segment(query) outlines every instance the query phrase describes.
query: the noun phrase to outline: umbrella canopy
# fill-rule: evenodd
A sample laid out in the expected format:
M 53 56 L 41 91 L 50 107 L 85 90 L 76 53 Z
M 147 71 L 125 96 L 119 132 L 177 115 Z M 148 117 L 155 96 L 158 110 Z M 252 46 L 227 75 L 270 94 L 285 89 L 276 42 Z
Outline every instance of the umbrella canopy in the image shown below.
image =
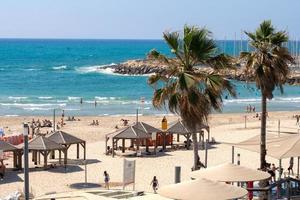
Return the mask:
M 143 122 L 138 122 L 133 125 L 134 127 L 144 131 L 145 132 L 149 134 L 154 133 L 160 132 L 162 131 L 150 125 Z
M 166 131 L 168 132 L 178 134 L 186 134 L 190 133 L 190 132 L 186 126 L 185 126 L 183 121 L 182 120 L 178 120 L 178 121 L 171 123 L 170 128 Z M 196 131 L 199 132 L 203 129 L 209 130 L 209 126 L 203 125 L 202 126 L 198 126 L 196 127 Z
M 208 168 L 203 170 L 198 170 L 191 173 L 191 177 L 194 178 L 204 178 L 215 181 L 226 182 L 240 182 L 257 181 L 264 180 L 270 178 L 271 175 L 269 173 L 244 167 L 242 166 L 229 163 L 225 163 L 217 166 Z
M 240 198 L 244 196 L 248 193 L 245 189 L 226 184 L 205 179 L 199 179 L 176 184 L 165 186 L 158 190 L 158 193 L 162 196 L 173 199 L 184 200 L 201 200 L 205 199 L 218 200 L 223 200 Z
M 291 135 L 287 136 L 280 136 L 268 134 L 267 137 L 266 141 L 267 155 L 277 159 L 281 159 L 285 158 L 296 157 L 300 156 L 300 134 Z M 252 151 L 259 153 L 260 151 L 260 135 L 251 138 L 247 140 L 237 143 L 226 143 L 236 147 Z
M 134 126 L 129 126 L 119 130 L 117 132 L 113 133 L 113 138 L 118 139 L 144 139 L 151 138 L 151 135 L 147 133 L 143 130 L 139 129 L 133 125 Z
M 59 144 L 63 144 L 66 145 L 71 144 L 75 144 L 85 142 L 85 141 L 72 135 L 62 131 L 57 131 L 47 136 L 47 138 Z
M 39 136 L 29 141 L 28 145 L 28 149 L 30 150 L 45 151 L 55 150 L 64 149 L 64 147 L 57 143 L 49 139 L 44 136 Z
M 0 141 L 0 150 L 2 150 L 4 152 L 10 151 L 14 151 L 18 150 L 18 148 L 12 145 L 11 144 L 4 141 Z

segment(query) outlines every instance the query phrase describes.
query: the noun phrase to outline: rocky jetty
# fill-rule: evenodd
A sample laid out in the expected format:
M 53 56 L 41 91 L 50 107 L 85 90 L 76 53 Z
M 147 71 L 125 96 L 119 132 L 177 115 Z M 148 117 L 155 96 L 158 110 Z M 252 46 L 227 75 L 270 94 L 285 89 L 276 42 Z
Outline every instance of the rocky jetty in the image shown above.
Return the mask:
M 159 73 L 164 74 L 167 66 L 165 66 L 160 63 L 156 61 L 150 60 L 130 60 L 125 62 L 114 65 L 112 65 L 104 67 L 105 68 L 111 68 L 114 73 L 126 75 L 148 75 L 156 73 Z M 245 75 L 243 67 L 237 67 L 237 69 L 233 70 L 226 70 L 218 72 L 220 73 L 220 74 L 225 76 L 229 79 L 244 81 L 248 80 L 249 82 L 249 78 Z M 297 70 L 293 69 L 287 81 L 288 84 L 295 85 L 300 85 L 300 70 Z M 208 67 L 202 67 L 198 69 L 201 71 L 210 72 L 212 69 Z

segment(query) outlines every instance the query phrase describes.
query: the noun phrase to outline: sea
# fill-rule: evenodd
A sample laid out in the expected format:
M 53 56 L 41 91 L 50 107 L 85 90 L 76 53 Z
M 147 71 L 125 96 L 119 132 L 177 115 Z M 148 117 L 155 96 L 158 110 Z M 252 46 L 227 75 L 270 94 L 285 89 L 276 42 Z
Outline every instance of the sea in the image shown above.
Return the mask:
M 78 116 L 135 115 L 137 111 L 144 115 L 164 115 L 171 114 L 166 107 L 160 110 L 154 109 L 151 102 L 153 90 L 147 83 L 148 76 L 134 76 L 114 74 L 111 69 L 102 67 L 126 61 L 130 59 L 144 59 L 151 49 L 156 49 L 171 57 L 170 50 L 163 40 L 77 40 L 55 39 L 0 39 L 0 116 L 51 116 L 55 110 L 58 114 L 64 110 L 66 116 Z M 236 88 L 238 96 L 234 98 L 224 94 L 223 113 L 244 112 L 248 105 L 255 106 L 258 112 L 260 108 L 260 93 L 253 84 L 244 82 L 232 81 Z M 300 110 L 300 87 L 285 85 L 283 95 L 276 89 L 274 99 L 268 102 L 268 111 Z M 233 55 L 237 55 L 239 51 L 249 49 L 246 41 L 227 41 L 216 41 L 220 48 L 220 52 L 224 52 Z M 300 45 L 293 45 L 292 41 L 290 48 L 299 52 Z

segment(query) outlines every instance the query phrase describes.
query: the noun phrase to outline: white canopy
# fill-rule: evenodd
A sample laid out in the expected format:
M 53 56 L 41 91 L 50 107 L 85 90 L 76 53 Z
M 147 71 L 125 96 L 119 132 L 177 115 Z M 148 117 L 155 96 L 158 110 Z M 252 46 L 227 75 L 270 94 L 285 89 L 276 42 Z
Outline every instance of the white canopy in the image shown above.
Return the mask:
M 229 163 L 225 163 L 220 165 L 201 170 L 194 171 L 189 175 L 193 178 L 203 178 L 215 181 L 226 182 L 240 182 L 257 181 L 264 180 L 270 178 L 270 174 L 266 172 L 261 171 L 248 168 L 242 166 Z
M 267 155 L 277 159 L 281 159 L 285 158 L 296 157 L 300 156 L 300 134 L 291 135 L 287 136 L 280 136 L 269 134 L 268 133 L 266 141 Z M 234 146 L 240 148 L 260 153 L 260 135 L 256 136 L 251 138 L 247 140 L 237 143 L 227 143 Z
M 202 200 L 206 199 L 213 200 L 223 200 L 234 199 L 243 197 L 249 193 L 245 189 L 227 184 L 226 184 L 205 179 L 199 179 L 170 185 L 165 186 L 158 190 L 158 193 L 162 196 L 173 199 L 182 200 Z

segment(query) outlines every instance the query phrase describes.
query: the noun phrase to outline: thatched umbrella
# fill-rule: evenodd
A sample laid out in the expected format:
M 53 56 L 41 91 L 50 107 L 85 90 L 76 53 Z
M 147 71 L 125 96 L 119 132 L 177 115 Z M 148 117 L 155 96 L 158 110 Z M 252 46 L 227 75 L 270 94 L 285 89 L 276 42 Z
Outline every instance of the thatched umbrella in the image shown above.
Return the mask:
M 205 199 L 222 200 L 235 199 L 240 198 L 246 196 L 248 192 L 245 189 L 231 185 L 213 181 L 205 179 L 196 179 L 198 180 L 193 180 L 176 184 L 165 186 L 158 190 L 158 193 L 162 196 L 173 199 L 182 200 L 201 200 Z
M 217 166 L 208 168 L 203 170 L 199 170 L 191 172 L 190 176 L 197 179 L 199 178 L 203 178 L 215 181 L 226 182 L 242 182 L 257 181 L 264 180 L 270 178 L 271 175 L 269 173 L 257 170 L 252 169 L 242 166 L 229 163 L 225 163 Z

